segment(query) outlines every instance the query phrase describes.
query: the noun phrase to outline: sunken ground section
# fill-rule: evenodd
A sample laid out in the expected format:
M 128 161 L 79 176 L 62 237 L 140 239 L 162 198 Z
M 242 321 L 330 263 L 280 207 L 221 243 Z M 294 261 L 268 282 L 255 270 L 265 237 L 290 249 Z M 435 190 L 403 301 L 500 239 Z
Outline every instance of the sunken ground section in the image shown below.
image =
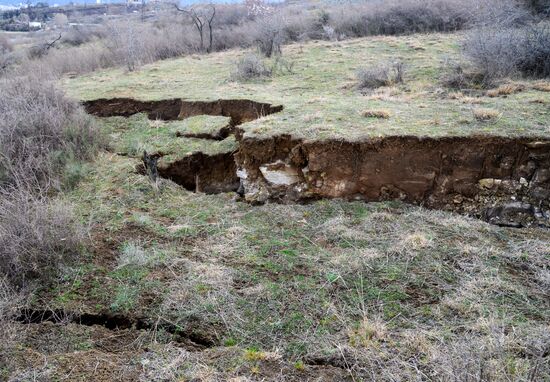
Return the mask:
M 546 224 L 548 193 L 548 140 L 550 136 L 550 84 L 546 81 L 509 81 L 490 91 L 479 89 L 456 90 L 443 86 L 441 80 L 446 73 L 443 62 L 461 59 L 455 34 L 430 34 L 421 36 L 378 37 L 338 42 L 311 42 L 285 47 L 284 58 L 294 63 L 292 72 L 277 72 L 269 79 L 242 83 L 229 80 L 235 64 L 246 52 L 230 51 L 210 55 L 199 61 L 189 57 L 149 65 L 134 73 L 121 74 L 116 70 L 95 73 L 67 82 L 69 91 L 88 105 L 96 105 L 95 115 L 128 115 L 141 111 L 151 118 L 178 119 L 201 113 L 230 116 L 234 130 L 204 137 L 221 142 L 210 145 L 193 143 L 193 150 L 163 156 L 159 163 L 161 173 L 193 190 L 201 188 L 210 192 L 234 190 L 237 184 L 247 200 L 253 203 L 262 203 L 269 200 L 297 202 L 326 198 L 358 199 L 368 201 L 401 200 L 431 207 L 470 213 L 503 225 Z M 355 74 L 358 68 L 375 67 L 398 60 L 402 61 L 406 69 L 404 83 L 365 91 L 357 90 Z M 203 174 L 210 172 L 201 164 L 207 158 L 194 152 L 224 157 L 212 180 Z M 500 215 L 519 214 L 523 223 Z M 227 155 L 235 156 L 235 167 L 228 165 Z M 177 132 L 179 138 L 193 137 L 191 133 Z M 210 65 L 218 69 L 205 74 L 204 67 Z M 494 117 L 487 119 L 475 117 L 485 113 Z M 119 99 L 121 86 L 124 96 L 137 99 Z M 228 109 L 236 105 L 239 110 L 238 115 Z M 285 106 L 275 111 L 270 104 Z M 231 101 L 218 101 L 221 94 Z M 201 158 L 198 164 L 188 158 Z M 154 147 L 161 154 L 163 147 Z M 150 99 L 137 101 L 145 95 Z
M 547 225 L 550 218 L 550 141 L 543 138 L 512 138 L 484 136 L 431 138 L 397 137 L 370 138 L 359 142 L 336 140 L 315 141 L 294 138 L 288 134 L 266 138 L 244 137 L 239 124 L 281 111 L 283 107 L 246 100 L 220 100 L 213 102 L 188 102 L 181 100 L 170 100 L 146 102 L 128 99 L 101 99 L 83 103 L 88 112 L 101 117 L 124 116 L 144 113 L 152 120 L 177 120 L 203 114 L 230 117 L 238 145 L 236 150 L 210 155 L 197 152 L 169 162 L 161 163 L 157 170 L 161 176 L 172 180 L 191 191 L 211 193 L 237 191 L 251 203 L 263 203 L 267 201 L 299 202 L 325 198 L 372 201 L 399 200 L 424 206 L 474 214 L 496 224 L 518 227 L 525 225 Z M 154 153 L 162 158 L 163 153 Z

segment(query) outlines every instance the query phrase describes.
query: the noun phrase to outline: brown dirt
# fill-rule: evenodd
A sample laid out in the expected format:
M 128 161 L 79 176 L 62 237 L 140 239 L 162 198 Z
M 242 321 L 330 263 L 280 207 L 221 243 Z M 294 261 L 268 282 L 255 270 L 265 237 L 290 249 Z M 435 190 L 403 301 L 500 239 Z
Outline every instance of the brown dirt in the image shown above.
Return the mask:
M 236 172 L 236 166 L 233 152 L 208 155 L 201 152 L 196 152 L 182 158 L 173 162 L 158 164 L 158 170 L 159 176 L 163 178 L 169 179 L 190 191 L 211 194 L 227 192 L 233 192 L 238 190 L 240 182 Z M 137 172 L 144 175 L 146 170 L 141 163 L 137 168 Z
M 270 104 L 257 102 L 249 100 L 228 100 L 206 101 L 187 101 L 180 99 L 174 99 L 155 101 L 141 101 L 128 98 L 117 98 L 113 99 L 100 99 L 83 102 L 84 107 L 88 113 L 99 117 L 122 116 L 127 117 L 139 113 L 147 113 L 149 119 L 154 120 L 180 120 L 188 117 L 200 115 L 225 116 L 230 117 L 233 126 L 254 120 L 261 117 L 281 111 L 284 106 L 274 106 Z
M 263 201 L 273 199 L 285 201 L 300 201 L 325 198 L 338 198 L 369 201 L 400 200 L 429 207 L 480 213 L 484 208 L 506 202 L 520 200 L 531 205 L 534 213 L 548 211 L 550 196 L 550 141 L 545 139 L 489 137 L 485 136 L 433 138 L 405 137 L 389 137 L 357 142 L 333 141 L 306 141 L 285 136 L 266 139 L 243 138 L 236 156 L 237 167 L 246 171 L 245 187 L 247 198 L 252 201 Z M 261 170 L 262 165 L 275 172 L 281 171 L 281 163 L 286 169 L 286 173 L 296 174 L 296 180 L 291 184 L 274 183 L 267 180 Z

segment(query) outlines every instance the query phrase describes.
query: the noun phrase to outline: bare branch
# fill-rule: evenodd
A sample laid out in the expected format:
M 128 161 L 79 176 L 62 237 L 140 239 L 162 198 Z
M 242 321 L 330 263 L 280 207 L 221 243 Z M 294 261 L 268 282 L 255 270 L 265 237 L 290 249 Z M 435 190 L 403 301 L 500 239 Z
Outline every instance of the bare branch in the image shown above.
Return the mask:
M 59 36 L 51 42 L 49 43 L 45 43 L 44 48 L 46 50 L 48 50 L 54 46 L 56 42 L 60 40 L 62 38 L 62 34 L 60 33 L 59 32 Z

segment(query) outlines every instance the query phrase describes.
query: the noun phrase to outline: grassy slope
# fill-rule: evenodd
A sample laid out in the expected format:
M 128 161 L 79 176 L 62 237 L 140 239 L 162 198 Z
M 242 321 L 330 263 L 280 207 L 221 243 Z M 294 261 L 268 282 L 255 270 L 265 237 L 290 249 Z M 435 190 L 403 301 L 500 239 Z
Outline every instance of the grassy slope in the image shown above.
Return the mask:
M 518 378 L 529 374 L 550 319 L 548 292 L 549 231 L 533 229 L 517 230 L 500 228 L 460 216 L 394 203 L 323 201 L 307 205 L 267 205 L 258 207 L 232 201 L 232 194 L 206 195 L 190 193 L 167 181 L 156 194 L 145 178 L 134 173 L 135 160 L 104 153 L 97 161 L 95 169 L 69 198 L 78 208 L 83 220 L 95 223 L 94 244 L 90 249 L 90 258 L 67 274 L 64 280 L 44 295 L 46 305 L 75 311 L 108 312 L 166 320 L 180 325 L 182 331 L 212 338 L 219 345 L 212 360 L 207 356 L 178 364 L 159 334 L 155 346 L 148 351 L 140 349 L 131 355 L 134 361 L 152 357 L 164 367 L 174 361 L 178 365 L 174 373 L 190 378 L 202 375 L 195 368 L 202 362 L 224 377 L 239 375 L 266 377 L 258 368 L 269 353 L 290 362 L 290 371 L 301 375 L 301 361 L 319 357 L 339 357 L 342 351 L 354 361 L 349 365 L 352 375 L 363 378 L 371 373 L 386 373 L 386 377 L 411 379 L 419 372 L 432 376 L 461 371 L 476 374 L 479 362 L 491 365 L 490 374 Z M 480 349 L 489 349 L 482 361 Z M 229 348 L 233 358 L 226 359 Z M 98 344 L 89 338 L 92 348 Z
M 120 70 L 109 70 L 66 81 L 66 87 L 72 95 L 80 99 L 92 99 L 104 97 L 133 97 L 141 99 L 158 99 L 178 97 L 194 100 L 213 100 L 221 98 L 244 98 L 284 105 L 286 109 L 282 113 L 259 120 L 244 127 L 252 134 L 269 135 L 283 132 L 318 139 L 334 137 L 352 139 L 368 136 L 401 135 L 439 136 L 444 135 L 490 134 L 509 136 L 550 134 L 550 93 L 531 89 L 528 82 L 526 91 L 503 97 L 486 98 L 482 92 L 474 92 L 481 97 L 469 97 L 442 89 L 438 83 L 443 72 L 442 65 L 445 60 L 457 58 L 459 35 L 430 34 L 401 37 L 378 37 L 337 42 L 311 42 L 284 47 L 284 59 L 294 63 L 293 74 L 281 70 L 272 80 L 245 84 L 228 81 L 236 60 L 246 53 L 239 51 L 232 51 L 203 56 L 194 56 L 164 61 L 146 66 L 136 73 L 124 73 Z M 356 69 L 395 59 L 403 60 L 408 69 L 405 84 L 398 87 L 379 89 L 368 95 L 362 95 L 354 87 Z M 479 122 L 472 116 L 475 108 L 486 108 L 498 111 L 501 117 L 491 122 Z M 372 109 L 389 111 L 391 116 L 388 120 L 362 117 L 363 111 Z
M 167 181 L 155 192 L 145 177 L 134 173 L 142 148 L 176 153 L 202 149 L 215 151 L 230 143 L 172 138 L 179 126 L 148 121 L 143 116 L 102 120 L 115 150 L 130 153 L 130 158 L 108 153 L 101 154 L 77 189 L 66 196 L 85 222 L 93 226 L 88 256 L 69 270 L 58 284 L 44 289 L 34 304 L 75 311 L 116 313 L 176 323 L 182 331 L 212 338 L 218 346 L 205 352 L 189 353 L 170 344 L 162 332 L 122 341 L 125 332 L 104 335 L 108 338 L 121 336 L 121 352 L 110 350 L 96 330 L 66 326 L 53 336 L 29 334 L 13 359 L 37 359 L 35 368 L 46 368 L 51 376 L 98 380 L 97 369 L 108 377 L 135 372 L 144 380 L 165 377 L 169 380 L 224 380 L 241 375 L 256 380 L 276 380 L 293 375 L 296 380 L 313 380 L 313 375 L 325 375 L 327 381 L 343 379 L 327 374 L 332 369 L 303 365 L 313 359 L 337 359 L 346 376 L 368 380 L 459 379 L 477 378 L 480 372 L 497 380 L 527 379 L 538 362 L 539 377 L 548 371 L 548 360 L 538 359 L 547 337 L 550 314 L 549 284 L 550 232 L 536 229 L 516 230 L 496 227 L 464 217 L 401 204 L 322 201 L 306 205 L 251 205 L 234 202 L 231 194 L 208 195 L 192 194 Z M 541 106 L 528 103 L 533 98 L 549 99 L 549 93 L 528 91 L 505 98 L 482 98 L 482 102 L 505 113 L 496 124 L 473 124 L 469 104 L 428 93 L 440 58 L 456 51 L 454 36 L 435 36 L 366 39 L 335 43 L 311 43 L 286 47 L 287 58 L 296 59 L 296 74 L 277 77 L 271 82 L 244 85 L 226 81 L 233 60 L 242 53 L 234 52 L 162 62 L 130 75 L 112 71 L 66 81 L 71 93 L 83 98 L 130 96 L 145 98 L 184 97 L 199 99 L 239 97 L 286 104 L 285 112 L 247 125 L 249 129 L 287 131 L 320 137 L 388 133 L 449 134 L 484 131 L 509 134 L 545 132 L 536 123 L 549 124 Z M 409 63 L 411 80 L 404 88 L 385 90 L 393 95 L 376 101 L 343 86 L 357 67 L 378 57 L 400 55 Z M 393 116 L 388 122 L 363 120 L 357 113 L 366 107 L 390 109 Z M 51 350 L 45 350 L 36 343 L 43 340 Z M 439 124 L 424 123 L 438 118 Z M 458 124 L 460 117 L 471 122 Z

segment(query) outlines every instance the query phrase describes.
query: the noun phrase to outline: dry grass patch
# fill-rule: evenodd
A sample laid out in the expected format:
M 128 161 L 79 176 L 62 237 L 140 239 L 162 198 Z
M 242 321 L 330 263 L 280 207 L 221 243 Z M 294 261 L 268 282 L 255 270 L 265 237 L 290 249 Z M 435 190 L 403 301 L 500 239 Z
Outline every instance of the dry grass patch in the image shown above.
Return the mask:
M 465 96 L 459 99 L 461 103 L 466 104 L 482 104 L 483 102 L 483 100 L 479 98 L 475 97 Z
M 366 100 L 378 101 L 399 102 L 406 102 L 410 101 L 410 97 L 402 94 L 398 89 L 394 88 L 389 88 L 385 87 L 383 88 L 379 88 L 372 91 L 373 92 L 365 96 Z
M 478 109 L 473 109 L 473 114 L 475 119 L 479 121 L 492 121 L 498 119 L 501 115 L 502 114 L 498 111 L 493 109 L 481 108 L 476 108 Z
M 535 83 L 532 87 L 533 89 L 544 92 L 550 92 L 550 82 L 537 82 L 539 83 Z
M 492 97 L 506 96 L 509 95 L 519 92 L 523 91 L 525 89 L 524 86 L 517 84 L 504 84 L 495 89 L 490 89 L 492 90 L 487 91 L 487 96 Z
M 389 111 L 388 110 L 384 110 L 380 109 L 382 110 L 368 110 L 362 113 L 362 115 L 366 118 L 368 118 L 389 119 L 391 115 Z
M 376 347 L 378 341 L 384 340 L 388 335 L 388 330 L 385 323 L 378 318 L 370 319 L 368 317 L 364 317 L 362 321 L 357 326 L 348 332 L 349 344 L 355 347 Z
M 462 92 L 453 92 L 448 95 L 448 98 L 452 100 L 456 100 L 464 104 L 482 104 L 483 100 L 481 98 L 477 97 L 473 97 L 464 95 Z

